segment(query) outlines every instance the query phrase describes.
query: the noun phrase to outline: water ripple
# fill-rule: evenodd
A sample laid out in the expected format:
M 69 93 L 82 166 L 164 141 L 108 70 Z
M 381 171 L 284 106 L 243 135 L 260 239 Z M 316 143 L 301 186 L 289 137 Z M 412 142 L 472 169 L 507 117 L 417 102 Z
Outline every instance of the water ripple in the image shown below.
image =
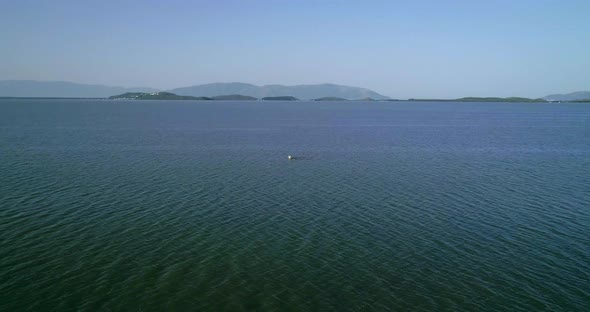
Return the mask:
M 196 310 L 307 310 L 386 311 L 391 310 L 582 311 L 590 305 L 590 232 L 589 130 L 590 106 L 419 103 L 377 104 L 363 108 L 361 103 L 333 104 L 301 103 L 293 105 L 255 103 L 237 108 L 238 103 L 188 105 L 184 103 L 127 103 L 121 107 L 109 102 L 52 101 L 51 105 L 32 101 L 6 104 L 2 99 L 0 107 L 0 265 L 0 310 Z M 285 158 L 291 153 L 297 157 L 291 162 Z

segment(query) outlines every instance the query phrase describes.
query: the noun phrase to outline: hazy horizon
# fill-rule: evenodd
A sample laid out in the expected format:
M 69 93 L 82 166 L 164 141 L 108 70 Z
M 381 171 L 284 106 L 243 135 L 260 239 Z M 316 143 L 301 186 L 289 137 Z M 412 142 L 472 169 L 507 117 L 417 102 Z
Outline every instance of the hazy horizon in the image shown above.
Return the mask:
M 366 88 L 394 98 L 454 98 L 466 96 L 519 96 L 535 98 L 557 93 L 565 93 L 590 89 L 590 41 L 584 40 L 590 25 L 584 14 L 590 9 L 590 3 L 583 1 L 527 1 L 517 2 L 472 3 L 467 1 L 406 3 L 374 1 L 359 3 L 344 1 L 310 2 L 253 1 L 246 3 L 235 1 L 198 1 L 194 3 L 179 1 L 165 3 L 137 1 L 88 3 L 69 1 L 40 2 L 28 1 L 5 3 L 0 14 L 0 27 L 12 30 L 3 34 L 4 40 L 0 40 L 0 80 L 29 80 L 60 81 L 128 87 L 148 87 L 167 90 L 179 87 L 219 82 L 239 82 L 261 85 L 277 84 L 290 85 L 329 83 Z

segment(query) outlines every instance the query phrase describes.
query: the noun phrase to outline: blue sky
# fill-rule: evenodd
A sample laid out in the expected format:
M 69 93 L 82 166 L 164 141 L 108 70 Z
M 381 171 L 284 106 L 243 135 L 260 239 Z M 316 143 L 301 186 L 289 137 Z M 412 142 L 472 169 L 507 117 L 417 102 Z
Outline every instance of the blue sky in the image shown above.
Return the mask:
M 130 86 L 146 86 L 164 89 L 213 82 L 244 82 L 256 84 L 306 84 L 326 82 L 365 87 L 395 98 L 422 97 L 497 96 L 516 96 L 539 97 L 549 94 L 590 89 L 590 1 L 550 1 L 546 0 L 478 1 L 254 1 L 25 1 L 0 2 L 0 79 L 64 80 L 85 83 Z

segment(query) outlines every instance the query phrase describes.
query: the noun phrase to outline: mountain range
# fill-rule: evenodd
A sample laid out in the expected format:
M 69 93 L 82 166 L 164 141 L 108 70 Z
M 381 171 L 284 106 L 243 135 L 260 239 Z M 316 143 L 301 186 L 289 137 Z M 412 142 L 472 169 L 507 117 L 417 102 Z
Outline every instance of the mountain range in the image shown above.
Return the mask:
M 327 98 L 338 98 L 352 100 L 363 99 L 367 98 L 377 100 L 389 99 L 389 97 L 368 89 L 357 87 L 329 84 L 317 84 L 286 86 L 282 85 L 270 85 L 258 86 L 250 84 L 237 82 L 227 83 L 214 83 L 177 88 L 169 90 L 162 90 L 146 87 L 138 87 L 128 88 L 116 86 L 97 85 L 60 81 L 10 80 L 0 80 L 0 97 L 68 97 L 91 98 L 106 98 L 115 95 L 133 92 L 144 93 L 167 91 L 180 96 L 207 97 L 215 98 L 220 96 L 225 97 L 230 95 L 234 97 L 239 95 L 248 97 L 259 98 L 290 96 L 304 100 Z M 541 98 L 547 101 L 577 101 L 590 99 L 590 91 L 579 91 L 570 93 L 548 95 Z
M 367 89 L 356 87 L 328 84 L 286 86 L 282 85 L 271 85 L 259 86 L 243 83 L 212 83 L 168 90 L 166 91 L 183 96 L 210 97 L 233 95 L 240 95 L 258 98 L 282 96 L 291 96 L 301 99 L 312 99 L 333 96 L 349 99 L 371 98 L 376 99 L 388 99 L 388 97 Z M 119 94 L 135 92 L 141 92 L 145 93 L 163 91 L 157 89 L 144 87 L 128 88 L 114 86 L 94 85 L 57 81 L 10 80 L 0 81 L 0 97 L 71 97 L 104 98 Z
M 331 84 L 295 85 L 296 86 L 270 85 L 258 86 L 245 83 L 234 82 L 232 83 L 213 83 L 173 89 L 168 91 L 179 95 L 196 96 L 209 96 L 209 97 L 226 94 L 239 94 L 259 98 L 283 96 L 292 96 L 296 98 L 307 100 L 325 97 L 338 97 L 346 99 L 350 99 L 371 98 L 380 100 L 383 99 L 388 99 L 388 97 L 371 90 L 363 88 Z

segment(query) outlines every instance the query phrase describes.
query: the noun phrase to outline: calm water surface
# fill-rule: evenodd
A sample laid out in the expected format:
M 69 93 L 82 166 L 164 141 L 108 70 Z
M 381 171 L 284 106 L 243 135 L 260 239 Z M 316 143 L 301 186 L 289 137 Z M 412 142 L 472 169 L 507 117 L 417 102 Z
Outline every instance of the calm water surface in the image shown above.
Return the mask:
M 590 104 L 410 103 L 200 102 L 65 100 L 0 100 L 0 310 L 92 311 L 183 310 L 206 311 L 430 311 L 435 310 L 492 311 L 587 311 L 590 307 Z M 299 158 L 288 162 L 287 154 Z

